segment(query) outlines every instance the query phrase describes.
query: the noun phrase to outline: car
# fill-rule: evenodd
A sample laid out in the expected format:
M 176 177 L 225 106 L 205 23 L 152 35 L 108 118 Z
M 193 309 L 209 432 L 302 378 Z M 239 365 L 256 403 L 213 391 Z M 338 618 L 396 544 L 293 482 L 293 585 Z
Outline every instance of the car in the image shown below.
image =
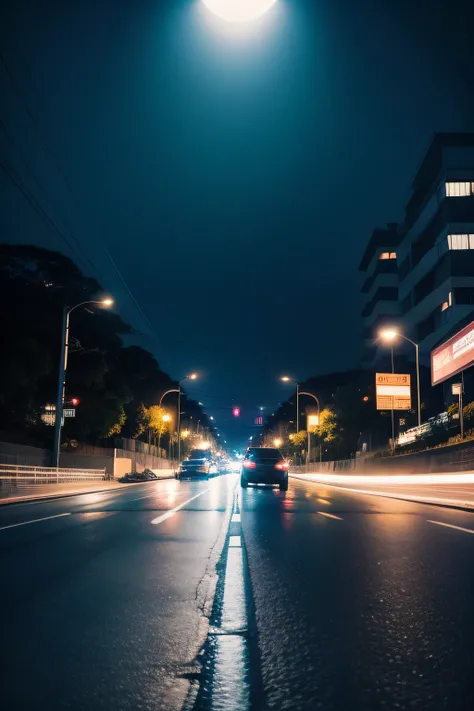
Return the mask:
M 279 450 L 275 448 L 257 447 L 250 447 L 247 451 L 244 459 L 242 463 L 241 476 L 241 486 L 246 489 L 249 484 L 261 484 L 278 485 L 281 491 L 288 491 L 288 463 Z
M 182 461 L 180 466 L 176 474 L 176 479 L 191 478 L 204 478 L 208 479 L 218 473 L 217 468 L 212 458 L 212 454 L 209 450 L 195 449 L 194 448 L 186 459 Z

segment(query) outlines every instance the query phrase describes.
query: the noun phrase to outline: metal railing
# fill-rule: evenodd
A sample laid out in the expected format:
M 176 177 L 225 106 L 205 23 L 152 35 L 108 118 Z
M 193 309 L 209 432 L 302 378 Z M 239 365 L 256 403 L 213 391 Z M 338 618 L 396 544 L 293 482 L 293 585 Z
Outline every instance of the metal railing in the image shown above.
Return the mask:
M 6 485 L 21 486 L 68 483 L 78 481 L 87 481 L 104 480 L 106 477 L 105 469 L 79 469 L 21 465 L 11 464 L 0 464 L 0 489 Z

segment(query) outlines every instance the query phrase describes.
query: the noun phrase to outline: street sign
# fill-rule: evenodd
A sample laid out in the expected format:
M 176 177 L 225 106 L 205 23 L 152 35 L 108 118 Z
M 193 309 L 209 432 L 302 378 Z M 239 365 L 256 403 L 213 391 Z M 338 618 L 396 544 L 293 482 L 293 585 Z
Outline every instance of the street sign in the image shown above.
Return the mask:
M 456 383 L 452 384 L 452 394 L 454 395 L 458 395 L 458 396 L 462 394 L 462 383 Z
M 411 386 L 409 374 L 386 373 L 376 373 L 376 406 L 378 410 L 407 410 L 411 409 Z
M 73 408 L 69 408 L 71 409 L 64 409 L 63 413 L 64 415 L 64 417 L 75 417 L 76 410 Z
M 376 386 L 382 386 L 386 385 L 393 386 L 410 386 L 410 374 L 386 373 L 376 373 Z

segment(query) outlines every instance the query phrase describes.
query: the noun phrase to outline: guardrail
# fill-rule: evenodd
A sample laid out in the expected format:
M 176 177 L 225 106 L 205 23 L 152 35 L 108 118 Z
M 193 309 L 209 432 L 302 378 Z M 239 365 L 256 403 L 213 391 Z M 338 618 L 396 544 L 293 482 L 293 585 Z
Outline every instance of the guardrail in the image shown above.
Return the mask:
M 7 485 L 20 487 L 21 486 L 68 483 L 78 481 L 85 481 L 104 480 L 106 477 L 105 469 L 83 469 L 61 468 L 22 465 L 0 464 L 0 487 Z

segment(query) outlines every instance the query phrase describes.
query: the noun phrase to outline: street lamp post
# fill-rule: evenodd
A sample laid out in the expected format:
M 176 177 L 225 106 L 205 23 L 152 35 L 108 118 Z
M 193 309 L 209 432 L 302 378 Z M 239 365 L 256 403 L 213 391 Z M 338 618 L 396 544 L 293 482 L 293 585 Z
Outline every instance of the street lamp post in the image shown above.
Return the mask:
M 380 333 L 379 338 L 387 342 L 392 342 L 400 337 L 412 344 L 415 348 L 416 369 L 417 389 L 417 402 L 418 422 L 418 426 L 421 426 L 421 400 L 420 377 L 419 350 L 419 344 L 399 332 L 395 330 L 385 330 Z
M 178 466 L 181 460 L 181 394 L 182 396 L 181 383 L 187 379 L 194 380 L 198 377 L 196 373 L 192 373 L 185 376 L 178 381 L 178 402 L 177 425 L 178 451 Z
M 300 395 L 312 397 L 316 401 L 318 408 L 318 426 L 320 421 L 320 415 L 321 411 L 319 399 L 314 394 L 307 392 L 299 392 Z M 311 443 L 309 427 L 307 427 L 308 447 L 307 460 L 307 464 L 309 464 L 310 448 L 310 443 Z M 320 463 L 322 460 L 322 444 L 320 444 Z
M 53 466 L 59 467 L 60 452 L 61 444 L 61 433 L 64 403 L 65 399 L 65 380 L 67 368 L 67 364 L 69 344 L 69 330 L 70 316 L 73 311 L 81 306 L 88 304 L 97 304 L 103 307 L 108 307 L 112 306 L 114 302 L 110 297 L 99 301 L 95 300 L 88 300 L 81 302 L 70 308 L 65 304 L 63 308 L 60 357 L 57 396 L 55 416 L 55 427 L 53 449 Z

